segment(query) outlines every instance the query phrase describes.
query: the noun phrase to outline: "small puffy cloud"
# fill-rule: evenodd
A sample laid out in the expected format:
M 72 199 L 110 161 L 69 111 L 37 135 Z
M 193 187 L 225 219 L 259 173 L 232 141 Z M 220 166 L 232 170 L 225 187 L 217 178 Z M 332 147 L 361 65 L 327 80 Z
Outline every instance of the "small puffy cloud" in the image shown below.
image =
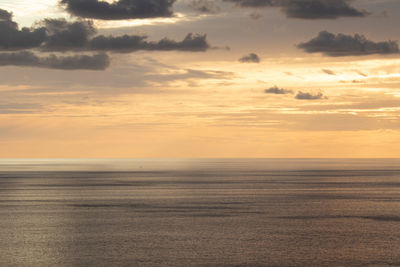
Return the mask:
M 319 92 L 321 93 L 314 94 L 306 92 L 299 91 L 296 96 L 295 98 L 299 100 L 315 100 L 326 99 L 326 97 L 324 97 L 323 93 Z
M 287 17 L 291 18 L 308 19 L 336 19 L 340 17 L 365 17 L 368 13 L 364 11 L 356 9 L 350 5 L 351 0 L 223 0 L 226 2 L 232 2 L 242 7 L 253 7 L 257 8 L 266 7 L 280 7 L 283 13 L 285 13 Z
M 322 69 L 322 72 L 327 74 L 330 75 L 335 75 L 337 74 L 333 71 L 328 69 Z
M 275 87 L 272 87 L 263 91 L 268 94 L 281 94 L 279 95 L 287 94 L 291 94 L 294 92 L 291 90 L 279 88 L 277 86 L 273 86 Z
M 0 66 L 24 66 L 44 68 L 66 70 L 104 70 L 109 66 L 110 62 L 109 57 L 105 54 L 98 54 L 90 56 L 88 55 L 82 55 L 64 56 L 60 57 L 55 55 L 51 55 L 43 57 L 40 57 L 33 53 L 29 51 L 21 51 L 23 52 L 5 53 L 0 53 Z
M 110 3 L 108 1 L 90 0 L 61 0 L 61 5 L 65 7 L 68 12 L 73 15 L 85 18 L 108 20 L 119 20 L 132 19 L 145 18 L 168 17 L 173 15 L 172 7 L 175 1 L 176 0 L 121 0 Z
M 189 8 L 190 8 L 198 12 L 210 14 L 215 14 L 221 11 L 219 6 L 215 4 L 215 2 L 207 0 L 193 0 L 188 4 Z
M 365 36 L 357 34 L 353 35 L 338 34 L 336 35 L 326 31 L 321 31 L 318 36 L 307 42 L 297 45 L 297 47 L 309 53 L 322 53 L 326 55 L 334 57 L 341 56 L 359 56 L 375 54 L 396 54 L 400 52 L 399 47 L 396 41 L 375 42 L 368 40 Z
M 260 61 L 260 59 L 258 55 L 254 53 L 250 53 L 250 54 L 239 59 L 240 62 L 245 63 L 259 63 Z

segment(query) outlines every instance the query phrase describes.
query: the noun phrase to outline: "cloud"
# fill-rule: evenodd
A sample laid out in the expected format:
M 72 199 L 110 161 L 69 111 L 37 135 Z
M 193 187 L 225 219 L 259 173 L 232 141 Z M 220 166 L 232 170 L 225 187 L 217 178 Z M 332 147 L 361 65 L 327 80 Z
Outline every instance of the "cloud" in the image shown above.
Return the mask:
M 160 51 L 189 51 L 194 52 L 207 50 L 212 47 L 208 43 L 206 35 L 189 33 L 182 41 L 176 41 L 168 38 L 164 38 L 158 41 L 147 41 L 147 36 L 133 35 L 113 36 L 95 35 L 97 31 L 92 22 L 84 20 L 69 22 L 64 19 L 45 19 L 35 25 L 37 28 L 28 29 L 24 28 L 20 31 L 16 23 L 6 19 L 11 18 L 11 14 L 4 10 L 0 15 L 7 20 L 0 20 L 0 50 L 10 51 L 30 49 L 37 49 L 44 52 L 93 51 L 134 52 L 139 50 Z
M 84 49 L 87 45 L 90 37 L 96 33 L 96 30 L 93 25 L 92 21 L 86 21 L 68 22 L 64 19 L 44 19 L 41 23 L 46 29 L 48 36 L 41 50 L 48 51 L 63 51 L 80 50 Z
M 34 29 L 25 28 L 19 29 L 18 24 L 12 21 L 12 14 L 6 11 L 7 10 L 0 9 L 0 50 L 12 50 L 27 49 L 37 47 L 42 44 L 47 37 L 46 33 L 46 29 L 42 27 Z
M 313 100 L 326 99 L 326 97 L 324 97 L 323 93 L 314 94 L 306 92 L 306 93 L 299 91 L 295 97 L 296 99 L 301 100 Z
M 351 0 L 223 0 L 226 2 L 232 2 L 242 7 L 253 7 L 257 8 L 266 7 L 280 7 L 283 13 L 285 13 L 287 17 L 291 18 L 310 19 L 336 19 L 340 17 L 363 17 L 369 14 L 365 11 L 362 11 L 355 8 L 350 5 Z
M 125 35 L 117 37 L 109 36 L 107 37 L 102 35 L 94 38 L 90 41 L 89 46 L 89 50 L 97 50 L 117 52 L 121 53 L 125 53 L 132 52 L 140 50 L 161 51 L 170 51 L 175 50 L 196 52 L 201 51 L 205 51 L 210 48 L 206 35 L 202 35 L 189 33 L 182 41 L 177 41 L 165 38 L 157 42 L 146 41 L 147 36 L 129 35 Z
M 221 11 L 220 7 L 213 2 L 208 0 L 192 0 L 188 5 L 190 8 L 194 10 L 202 13 L 215 14 Z
M 250 53 L 250 54 L 239 59 L 240 62 L 245 63 L 259 63 L 260 61 L 260 59 L 258 55 L 254 53 Z
M 104 70 L 109 66 L 110 62 L 109 57 L 103 53 L 90 56 L 88 55 L 82 55 L 66 56 L 60 57 L 55 55 L 51 55 L 44 57 L 40 57 L 29 51 L 21 51 L 23 52 L 5 53 L 0 53 L 0 66 L 24 66 L 44 68 L 66 70 Z
M 329 75 L 335 75 L 337 74 L 333 71 L 328 69 L 322 69 L 322 73 L 323 72 Z
M 134 19 L 145 18 L 168 17 L 173 15 L 172 7 L 175 1 L 176 0 L 121 0 L 110 3 L 105 1 L 91 0 L 61 0 L 61 5 L 65 6 L 66 10 L 71 14 L 79 17 L 96 19 L 107 20 L 117 20 Z
M 0 21 L 4 20 L 6 21 L 10 21 L 12 18 L 12 13 L 9 12 L 5 10 L 1 9 L 0 10 Z
M 338 34 L 336 35 L 326 31 L 321 31 L 318 36 L 307 42 L 297 45 L 297 47 L 304 50 L 309 53 L 322 53 L 331 57 L 344 56 L 359 56 L 375 54 L 395 54 L 400 52 L 396 41 L 374 42 L 367 39 L 362 35 L 356 34 L 354 36 L 342 34 Z
M 336 19 L 340 17 L 363 17 L 367 15 L 367 12 L 358 10 L 354 8 L 349 5 L 349 1 L 343 0 L 296 0 L 294 1 L 286 1 L 286 5 L 283 7 L 283 11 L 286 13 L 287 17 L 293 18 L 310 19 Z
M 43 107 L 43 106 L 39 104 L 33 103 L 15 103 L 3 102 L 1 103 L 0 104 L 0 114 L 32 114 L 37 113 L 44 108 Z M 2 131 L 6 129 L 1 129 Z
M 269 94 L 291 94 L 294 92 L 291 90 L 283 89 L 277 87 L 277 86 L 273 86 L 275 87 L 272 87 L 263 91 L 266 93 Z

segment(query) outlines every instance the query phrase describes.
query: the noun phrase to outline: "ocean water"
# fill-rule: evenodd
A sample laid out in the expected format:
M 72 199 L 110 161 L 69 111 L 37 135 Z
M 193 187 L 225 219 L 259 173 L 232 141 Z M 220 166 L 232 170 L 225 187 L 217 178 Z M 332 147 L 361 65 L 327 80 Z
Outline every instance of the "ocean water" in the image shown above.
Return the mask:
M 371 159 L 287 160 L 258 159 L 168 160 L 0 160 L 0 266 L 400 266 L 400 160 Z

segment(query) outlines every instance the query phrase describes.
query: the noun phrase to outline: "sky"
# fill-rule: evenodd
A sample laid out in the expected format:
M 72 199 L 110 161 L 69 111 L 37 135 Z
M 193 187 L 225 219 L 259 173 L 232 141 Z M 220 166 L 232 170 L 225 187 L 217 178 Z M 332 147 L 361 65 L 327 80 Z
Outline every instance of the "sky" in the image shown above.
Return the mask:
M 0 158 L 375 158 L 400 158 L 400 52 L 399 45 L 400 5 L 397 0 L 128 0 L 111 1 L 89 0 L 0 0 Z

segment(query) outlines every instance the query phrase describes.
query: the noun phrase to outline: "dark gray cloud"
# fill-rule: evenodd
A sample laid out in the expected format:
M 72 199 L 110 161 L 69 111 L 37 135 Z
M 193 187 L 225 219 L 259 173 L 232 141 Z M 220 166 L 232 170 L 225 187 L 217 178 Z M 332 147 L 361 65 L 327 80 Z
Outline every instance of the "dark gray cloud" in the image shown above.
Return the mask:
M 45 27 L 48 34 L 48 37 L 42 47 L 42 50 L 47 51 L 60 51 L 83 50 L 87 46 L 90 37 L 96 33 L 96 29 L 94 27 L 92 22 L 88 21 L 67 22 L 65 19 L 44 19 L 41 24 Z
M 303 92 L 299 91 L 296 96 L 295 98 L 299 100 L 315 100 L 326 99 L 326 97 L 324 97 L 323 93 L 311 94 L 313 93 Z
M 201 51 L 205 51 L 210 48 L 210 46 L 207 40 L 206 35 L 201 35 L 189 33 L 182 41 L 177 41 L 165 38 L 157 42 L 146 41 L 146 36 L 129 35 L 125 35 L 117 37 L 109 36 L 107 37 L 102 35 L 94 38 L 90 41 L 89 48 L 91 50 L 97 50 L 117 52 L 123 53 L 126 52 L 132 52 L 140 50 L 161 51 L 170 51 L 174 50 L 185 51 L 190 51 L 194 52 Z
M 263 91 L 266 93 L 269 94 L 291 94 L 294 92 L 291 90 L 279 88 L 277 86 L 273 86 L 275 87 L 272 87 Z
M 90 56 L 88 55 L 84 55 L 64 56 L 60 57 L 55 55 L 51 55 L 44 57 L 40 57 L 33 53 L 29 51 L 21 51 L 23 52 L 4 53 L 0 53 L 0 66 L 27 66 L 34 67 L 55 69 L 66 70 L 104 70 L 109 66 L 110 62 L 109 57 L 103 53 Z
M 245 63 L 259 63 L 260 61 L 260 59 L 258 55 L 254 53 L 250 53 L 250 54 L 239 59 L 240 62 Z
M 292 18 L 311 19 L 335 19 L 341 17 L 363 17 L 367 15 L 367 12 L 358 10 L 353 7 L 349 5 L 349 1 L 343 0 L 297 0 L 293 1 L 287 1 L 283 9 L 287 16 Z
M 71 70 L 79 69 L 100 70 L 106 69 L 110 63 L 109 56 L 102 52 L 117 52 L 121 53 L 141 50 L 154 51 L 189 51 L 194 52 L 201 51 L 205 51 L 210 48 L 206 35 L 202 35 L 189 33 L 182 41 L 176 41 L 168 38 L 164 38 L 158 41 L 147 41 L 147 36 L 132 35 L 112 36 L 96 35 L 97 30 L 91 21 L 82 20 L 70 22 L 64 19 L 45 19 L 37 23 L 31 28 L 25 28 L 19 29 L 18 24 L 12 20 L 12 13 L 0 8 L 0 50 L 7 51 L 21 51 L 10 53 L 0 53 L 0 66 L 27 66 L 45 68 Z M 29 51 L 31 49 L 35 49 L 39 52 L 84 52 L 101 51 L 102 53 L 94 55 L 70 55 L 66 56 L 48 55 L 42 56 Z
M 90 51 L 134 52 L 139 50 L 178 51 L 205 51 L 210 48 L 206 35 L 189 33 L 182 41 L 176 41 L 168 38 L 164 38 L 158 41 L 147 41 L 147 36 L 132 35 L 114 36 L 95 35 L 97 31 L 92 22 L 84 20 L 69 22 L 64 19 L 45 19 L 35 25 L 37 27 L 32 29 L 24 28 L 20 31 L 17 24 L 11 20 L 11 14 L 4 10 L 0 15 L 4 19 L 0 20 L 0 50 L 5 50 L 12 51 L 16 50 L 35 49 L 46 52 Z
M 202 13 L 215 14 L 219 12 L 220 12 L 221 9 L 220 8 L 215 2 L 207 0 L 193 0 L 188 4 L 189 8 Z
M 12 14 L 6 11 L 7 10 L 0 9 L 0 50 L 12 50 L 27 49 L 36 47 L 43 43 L 43 42 L 47 37 L 46 33 L 46 29 L 42 27 L 34 29 L 25 28 L 19 29 L 18 24 L 12 21 Z
M 169 17 L 173 15 L 172 7 L 175 1 L 176 0 L 121 0 L 110 3 L 105 1 L 91 0 L 61 0 L 60 3 L 65 7 L 67 11 L 73 15 L 85 18 L 99 19 L 104 20 L 118 20 L 129 19 L 146 18 L 165 17 Z
M 335 19 L 341 17 L 365 17 L 368 13 L 364 11 L 356 9 L 350 5 L 351 0 L 224 0 L 222 1 L 235 3 L 239 6 L 244 7 L 254 7 L 258 8 L 263 7 L 280 7 L 283 13 L 285 13 L 287 17 L 291 18 L 310 19 Z
M 0 21 L 3 20 L 4 20 L 8 21 L 12 19 L 12 13 L 9 12 L 5 10 L 1 9 L 0 10 Z
M 374 42 L 367 39 L 364 35 L 355 34 L 354 36 L 350 35 L 340 34 L 335 35 L 326 31 L 321 31 L 318 36 L 307 42 L 297 45 L 297 47 L 304 50 L 309 53 L 322 53 L 326 55 L 334 57 L 339 56 L 359 56 L 375 54 L 395 54 L 400 52 L 397 42 L 395 41 Z

